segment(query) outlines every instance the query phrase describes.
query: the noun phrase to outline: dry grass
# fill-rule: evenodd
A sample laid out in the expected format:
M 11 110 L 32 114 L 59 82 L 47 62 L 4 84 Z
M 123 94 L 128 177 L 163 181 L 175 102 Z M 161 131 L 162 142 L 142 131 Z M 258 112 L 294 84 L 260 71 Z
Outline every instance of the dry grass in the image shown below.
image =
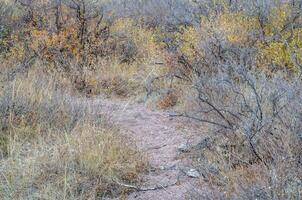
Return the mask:
M 1 96 L 0 107 L 1 111 L 0 118 L 1 122 L 0 143 L 1 154 L 0 161 L 0 195 L 2 199 L 93 199 L 108 196 L 117 196 L 130 192 L 116 183 L 116 181 L 134 184 L 140 181 L 140 175 L 146 168 L 146 162 L 143 155 L 137 151 L 135 145 L 123 133 L 118 127 L 106 121 L 105 117 L 94 114 L 87 100 L 69 96 L 65 87 L 64 92 L 57 89 L 58 85 L 55 78 L 50 76 L 44 76 L 40 70 L 32 70 L 25 76 L 17 76 L 13 81 L 5 82 L 5 87 Z
M 138 183 L 140 175 L 145 169 L 145 163 L 140 153 L 134 150 L 134 146 L 126 143 L 127 139 L 120 135 L 119 131 L 115 129 L 107 129 L 96 127 L 89 125 L 82 125 L 75 128 L 71 133 L 57 132 L 52 131 L 45 133 L 37 132 L 37 136 L 29 142 L 23 139 L 19 139 L 17 135 L 9 140 L 9 146 L 10 152 L 7 158 L 1 160 L 1 179 L 0 194 L 5 199 L 30 199 L 34 198 L 51 199 L 85 199 L 109 196 L 115 196 L 129 192 L 115 183 L 117 182 Z
M 265 162 L 262 162 L 254 156 L 248 145 L 241 139 L 237 137 L 226 137 L 219 135 L 211 135 L 208 139 L 201 142 L 190 152 L 190 157 L 192 158 L 194 167 L 200 171 L 203 175 L 200 180 L 202 185 L 207 183 L 230 199 L 299 199 L 301 192 L 301 169 L 299 166 L 299 156 L 301 151 L 299 147 L 301 142 L 298 138 L 293 139 L 291 134 L 287 134 L 283 133 L 277 136 L 276 132 L 276 137 L 282 145 L 276 145 L 276 141 L 269 137 L 259 140 L 259 145 L 256 150 L 263 153 Z M 274 162 L 270 160 L 273 156 Z M 195 199 L 199 199 L 198 195 Z M 269 157 L 267 152 L 270 152 Z
M 75 78 L 74 83 L 75 88 L 82 94 L 86 94 L 88 97 L 101 95 L 105 95 L 109 97 L 124 98 L 140 95 L 144 92 L 144 77 L 146 73 L 143 68 L 136 63 L 128 64 L 130 63 L 121 63 L 117 60 L 113 59 L 111 62 L 105 61 L 94 64 L 94 70 L 87 70 L 85 71 Z

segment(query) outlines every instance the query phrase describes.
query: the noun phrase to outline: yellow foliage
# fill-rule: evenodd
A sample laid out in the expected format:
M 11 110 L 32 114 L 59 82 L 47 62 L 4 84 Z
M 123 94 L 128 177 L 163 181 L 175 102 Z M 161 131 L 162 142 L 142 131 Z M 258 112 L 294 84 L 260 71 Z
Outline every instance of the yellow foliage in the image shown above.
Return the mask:
M 240 45 L 246 45 L 249 41 L 249 34 L 254 30 L 258 29 L 259 27 L 256 17 L 249 16 L 241 12 L 232 12 L 227 9 L 225 11 L 219 14 L 210 13 L 208 17 L 201 16 L 200 21 L 200 26 L 199 30 L 191 26 L 189 27 L 181 27 L 181 33 L 178 37 L 182 43 L 180 48 L 183 54 L 187 56 L 189 59 L 193 59 L 198 53 L 199 56 L 203 54 L 203 49 L 200 49 L 200 43 L 206 39 L 213 36 L 217 33 L 219 33 L 223 35 L 228 42 Z
M 43 57 L 51 59 L 53 55 L 52 56 L 51 50 L 54 49 L 60 50 L 60 51 L 65 53 L 66 54 L 70 54 L 78 58 L 80 54 L 80 45 L 76 32 L 76 27 L 70 26 L 61 31 L 57 33 L 50 33 L 46 30 L 41 30 L 35 29 L 31 30 L 31 40 L 32 38 L 31 48 L 37 52 L 38 53 L 42 53 Z M 40 51 L 43 50 L 42 52 Z
M 53 13 L 40 13 L 35 11 L 33 15 L 32 23 L 23 30 L 18 32 L 24 32 L 23 41 L 18 39 L 17 34 L 12 34 L 11 39 L 13 45 L 10 49 L 9 55 L 14 58 L 21 60 L 24 56 L 26 52 L 25 47 L 25 43 L 29 44 L 29 47 L 45 59 L 53 60 L 56 56 L 55 52 L 59 52 L 62 56 L 74 58 L 78 61 L 84 58 L 84 54 L 86 60 L 93 60 L 95 56 L 100 54 L 111 57 L 116 56 L 123 56 L 118 54 L 134 54 L 125 56 L 136 56 L 134 60 L 143 61 L 161 58 L 164 44 L 157 41 L 169 38 L 175 42 L 182 54 L 192 61 L 205 55 L 205 51 L 202 44 L 203 42 L 218 36 L 223 38 L 227 42 L 235 46 L 254 48 L 258 52 L 255 58 L 257 62 L 258 67 L 265 69 L 271 66 L 275 66 L 293 71 L 297 70 L 293 58 L 300 62 L 302 59 L 302 54 L 301 50 L 302 46 L 302 28 L 291 29 L 287 26 L 293 11 L 289 4 L 283 4 L 271 10 L 267 20 L 264 24 L 260 24 L 258 16 L 250 15 L 243 11 L 233 11 L 222 1 L 216 1 L 223 6 L 223 11 L 219 12 L 210 12 L 207 17 L 201 15 L 200 22 L 200 26 L 185 26 L 179 27 L 179 32 L 171 34 L 166 32 L 164 36 L 159 29 L 149 28 L 144 25 L 138 20 L 127 18 L 118 19 L 109 27 L 110 32 L 109 36 L 104 40 L 94 32 L 98 27 L 97 19 L 92 19 L 87 22 L 87 34 L 85 35 L 88 44 L 83 45 L 79 36 L 80 30 L 80 25 L 76 17 L 72 16 L 68 7 L 63 6 L 61 20 L 64 22 L 60 31 L 54 32 L 45 27 L 43 28 L 35 26 L 38 22 L 46 25 L 53 23 Z M 7 45 L 8 41 L 1 41 L 1 45 Z M 119 44 L 122 52 L 119 52 Z M 40 4 L 45 1 L 39 0 Z
M 285 4 L 281 6 L 273 9 L 271 12 L 269 16 L 268 23 L 265 24 L 264 31 L 267 36 L 273 36 L 278 33 L 281 32 L 285 25 L 287 20 L 290 16 L 291 12 L 292 12 L 290 7 L 286 4 Z
M 119 37 L 120 36 L 125 37 L 133 42 L 134 42 L 135 46 L 138 47 L 138 53 L 140 58 L 144 59 L 148 58 L 148 59 L 152 58 L 158 54 L 160 47 L 157 43 L 156 38 L 156 30 L 149 29 L 139 24 L 132 19 L 128 18 L 123 18 L 125 19 L 119 19 L 112 25 L 110 29 L 112 34 Z
M 189 27 L 181 27 L 181 33 L 183 34 L 178 34 L 178 38 L 181 42 L 182 43 L 180 47 L 181 52 L 187 57 L 192 60 L 193 58 L 197 56 L 198 48 L 199 50 L 199 43 L 201 39 L 199 34 L 197 30 L 193 27 L 191 26 Z
M 218 31 L 223 33 L 228 41 L 232 43 L 242 44 L 246 44 L 249 40 L 249 34 L 254 30 L 258 29 L 259 27 L 258 22 L 256 17 L 250 16 L 247 15 L 242 12 L 235 12 L 235 13 L 228 11 L 226 11 L 226 12 L 219 15 L 215 21 L 213 26 L 216 27 Z
M 263 43 L 265 42 L 258 41 L 257 45 L 256 45 L 259 52 L 257 60 L 260 67 L 264 67 L 270 64 L 273 64 L 279 67 L 286 67 L 286 69 L 295 72 L 299 69 L 296 67 L 294 60 L 301 62 L 302 54 L 301 50 L 302 46 L 302 28 L 291 29 L 286 27 L 288 19 L 289 19 L 292 12 L 291 8 L 287 5 L 283 5 L 273 10 L 269 17 L 268 23 L 265 24 L 264 31 L 266 36 L 269 37 L 269 42 Z
M 6 52 L 1 56 L 3 56 L 7 59 L 4 60 L 9 63 L 9 62 L 16 61 L 20 61 L 24 58 L 26 51 L 25 53 L 24 42 L 19 38 L 18 34 L 13 33 L 13 34 L 9 35 L 11 36 L 5 40 L 4 43 L 9 47 L 8 52 Z
M 242 46 L 254 48 L 258 49 L 258 54 L 256 55 L 257 65 L 262 68 L 265 69 L 270 66 L 276 66 L 279 68 L 284 68 L 293 72 L 297 71 L 293 58 L 300 62 L 302 61 L 302 28 L 291 29 L 286 27 L 292 11 L 288 4 L 284 4 L 276 8 L 272 9 L 267 22 L 261 27 L 257 16 L 249 15 L 243 12 L 236 12 L 230 11 L 227 7 L 220 13 L 210 13 L 208 17 L 202 16 L 200 20 L 200 26 L 198 29 L 194 27 L 181 27 L 181 33 L 178 37 L 181 42 L 180 51 L 190 59 L 194 59 L 197 55 L 202 56 L 203 51 L 200 47 L 200 43 L 206 39 L 218 34 L 223 36 L 225 40 L 232 44 Z M 251 41 L 251 36 L 254 32 L 255 37 Z M 258 35 L 264 34 L 264 39 Z

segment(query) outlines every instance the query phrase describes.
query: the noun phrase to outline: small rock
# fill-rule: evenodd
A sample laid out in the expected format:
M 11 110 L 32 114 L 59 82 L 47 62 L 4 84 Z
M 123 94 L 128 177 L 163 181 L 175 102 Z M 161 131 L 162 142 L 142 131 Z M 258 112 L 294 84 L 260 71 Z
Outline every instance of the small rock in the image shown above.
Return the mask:
M 197 149 L 202 150 L 210 146 L 211 141 L 210 138 L 208 138 L 208 137 L 204 139 L 196 145 Z
M 195 169 L 190 169 L 190 170 L 186 172 L 186 175 L 192 178 L 199 178 L 200 177 L 200 173 Z
M 181 152 L 189 152 L 190 150 L 189 146 L 186 144 L 182 144 L 178 147 L 178 151 Z

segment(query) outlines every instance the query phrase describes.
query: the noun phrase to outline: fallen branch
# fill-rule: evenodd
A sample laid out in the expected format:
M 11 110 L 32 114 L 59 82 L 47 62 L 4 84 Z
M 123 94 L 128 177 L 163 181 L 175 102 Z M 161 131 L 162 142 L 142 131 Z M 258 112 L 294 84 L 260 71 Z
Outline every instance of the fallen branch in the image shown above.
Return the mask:
M 119 181 L 115 181 L 115 183 L 117 183 L 119 185 L 124 187 L 133 189 L 137 191 L 151 191 L 165 189 L 171 186 L 172 186 L 176 185 L 178 181 L 175 182 L 175 183 L 163 185 L 160 184 L 153 187 L 139 187 L 132 185 L 127 184 L 118 182 Z
M 184 114 L 169 114 L 169 117 L 184 117 L 190 119 L 191 119 L 205 123 L 211 124 L 214 125 L 227 129 L 231 129 L 232 128 L 226 125 L 222 124 L 212 121 L 205 119 L 199 118 L 192 116 L 191 116 L 187 114 L 183 113 Z

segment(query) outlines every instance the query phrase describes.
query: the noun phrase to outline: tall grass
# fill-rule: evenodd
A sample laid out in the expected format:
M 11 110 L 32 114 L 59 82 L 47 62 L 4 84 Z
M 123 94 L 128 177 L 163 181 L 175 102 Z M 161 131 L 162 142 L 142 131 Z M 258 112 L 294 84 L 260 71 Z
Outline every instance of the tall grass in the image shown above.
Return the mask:
M 0 163 L 0 195 L 2 199 L 93 199 L 108 196 L 117 196 L 128 192 L 125 188 L 121 188 L 116 182 L 125 182 L 134 184 L 140 181 L 140 174 L 144 172 L 146 165 L 143 155 L 135 149 L 135 145 L 130 139 L 123 135 L 123 131 L 98 114 L 93 112 L 87 100 L 73 97 L 68 94 L 68 87 L 60 90 L 55 78 L 44 74 L 41 70 L 33 69 L 25 76 L 17 76 L 13 80 L 4 83 L 4 88 L 1 94 L 0 107 L 1 111 L 0 118 L 1 122 L 0 143 L 1 154 Z

